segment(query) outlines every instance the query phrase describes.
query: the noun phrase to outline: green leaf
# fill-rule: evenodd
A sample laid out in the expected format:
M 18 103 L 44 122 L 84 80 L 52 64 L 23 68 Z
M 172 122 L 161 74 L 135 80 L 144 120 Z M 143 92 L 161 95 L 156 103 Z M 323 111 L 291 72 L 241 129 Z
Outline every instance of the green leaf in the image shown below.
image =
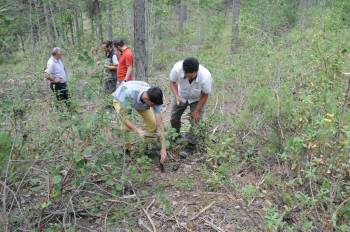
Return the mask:
M 55 184 L 59 184 L 61 182 L 62 178 L 62 176 L 60 175 L 55 175 L 53 178 L 53 183 Z

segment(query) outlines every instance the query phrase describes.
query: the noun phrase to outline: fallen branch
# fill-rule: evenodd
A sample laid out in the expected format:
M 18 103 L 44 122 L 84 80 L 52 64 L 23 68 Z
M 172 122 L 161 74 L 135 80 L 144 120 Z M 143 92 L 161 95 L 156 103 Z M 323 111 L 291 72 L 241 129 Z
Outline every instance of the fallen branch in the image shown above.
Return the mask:
M 156 228 L 153 221 L 151 217 L 148 213 L 143 207 L 142 209 L 143 211 L 147 217 L 151 224 L 153 229 L 153 232 L 156 232 Z
M 143 228 L 150 232 L 154 232 L 146 225 L 146 223 L 141 219 L 138 220 L 138 225 Z
M 218 232 L 223 232 L 225 231 L 211 222 L 205 219 L 201 218 L 204 222 L 205 225 L 209 226 L 213 229 Z
M 156 199 L 153 199 L 150 204 L 146 207 L 146 211 L 148 211 L 149 208 L 154 204 L 155 200 Z
M 122 203 L 128 205 L 129 205 L 129 203 L 121 200 L 115 199 L 106 199 L 105 201 L 109 202 L 118 203 Z
M 191 221 L 196 219 L 197 218 L 203 213 L 210 208 L 215 204 L 215 201 L 212 202 L 201 210 L 201 211 L 194 216 L 190 219 Z

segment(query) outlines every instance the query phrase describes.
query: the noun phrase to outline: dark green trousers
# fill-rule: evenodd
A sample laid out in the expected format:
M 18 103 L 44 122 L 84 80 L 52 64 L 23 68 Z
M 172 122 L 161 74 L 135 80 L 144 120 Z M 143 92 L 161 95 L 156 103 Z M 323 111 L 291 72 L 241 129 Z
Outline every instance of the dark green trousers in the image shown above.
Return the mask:
M 187 107 L 190 107 L 190 112 L 192 113 L 195 109 L 199 101 L 190 103 L 186 102 L 187 103 L 180 102 L 179 106 L 176 104 L 176 100 L 174 100 L 172 105 L 171 118 L 170 122 L 172 127 L 175 128 L 178 134 L 180 133 L 181 125 L 181 118 Z M 188 143 L 191 145 L 196 145 L 197 141 L 197 140 L 193 132 L 195 124 L 192 120 L 192 114 L 191 116 L 191 128 L 189 133 L 187 137 L 188 139 Z M 201 117 L 204 111 L 204 107 L 200 111 L 200 115 Z

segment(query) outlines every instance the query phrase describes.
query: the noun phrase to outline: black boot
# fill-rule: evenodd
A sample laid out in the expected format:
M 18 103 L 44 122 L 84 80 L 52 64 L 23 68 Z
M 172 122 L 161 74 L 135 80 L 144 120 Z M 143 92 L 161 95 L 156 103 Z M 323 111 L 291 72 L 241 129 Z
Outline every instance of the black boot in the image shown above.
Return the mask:
M 193 144 L 188 144 L 183 151 L 180 152 L 180 158 L 184 159 L 193 154 L 195 150 L 195 145 Z

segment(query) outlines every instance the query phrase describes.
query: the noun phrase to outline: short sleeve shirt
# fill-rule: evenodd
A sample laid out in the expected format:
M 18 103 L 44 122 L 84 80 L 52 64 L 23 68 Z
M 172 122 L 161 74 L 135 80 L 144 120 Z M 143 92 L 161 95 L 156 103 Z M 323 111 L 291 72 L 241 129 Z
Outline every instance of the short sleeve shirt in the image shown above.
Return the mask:
M 48 60 L 47 65 L 45 72 L 49 74 L 49 75 L 53 77 L 57 77 L 61 78 L 60 83 L 66 83 L 67 81 L 67 76 L 64 67 L 64 65 L 61 59 L 57 60 L 53 56 Z
M 147 83 L 142 81 L 128 81 L 119 86 L 116 91 L 112 94 L 114 99 L 120 102 L 121 107 L 125 109 L 129 109 L 133 108 L 137 110 L 146 110 L 150 109 L 150 106 L 142 102 L 141 97 L 143 93 L 147 91 L 150 87 L 151 86 Z M 161 112 L 161 106 L 159 105 L 155 105 L 157 106 L 152 107 L 155 113 L 158 114 Z
M 170 73 L 170 80 L 178 83 L 178 89 L 180 97 L 182 102 L 187 102 L 192 103 L 200 100 L 201 93 L 209 94 L 212 89 L 212 77 L 210 72 L 203 66 L 199 64 L 199 68 L 196 79 L 194 79 L 191 84 L 185 76 L 183 69 L 183 61 L 178 61 L 173 67 Z
M 112 58 L 112 64 L 114 65 L 118 65 L 118 60 L 117 55 L 114 54 Z
M 124 81 L 127 73 L 127 70 L 129 66 L 133 66 L 133 64 L 134 60 L 132 50 L 131 52 L 130 48 L 125 48 L 122 52 L 119 58 L 118 70 L 117 71 L 118 80 L 122 81 L 123 79 Z

